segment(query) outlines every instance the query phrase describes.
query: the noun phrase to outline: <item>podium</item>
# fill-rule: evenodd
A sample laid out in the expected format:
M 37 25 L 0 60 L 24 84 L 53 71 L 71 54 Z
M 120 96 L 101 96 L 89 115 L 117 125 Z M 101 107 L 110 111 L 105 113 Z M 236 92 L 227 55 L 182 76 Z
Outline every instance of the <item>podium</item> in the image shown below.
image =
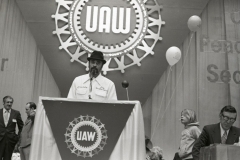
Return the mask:
M 219 144 L 215 144 L 207 147 L 204 147 L 200 149 L 200 153 L 199 160 L 238 160 L 240 156 L 240 147 L 238 146 L 231 145 Z
M 145 139 L 143 117 L 141 107 L 139 101 L 105 101 L 103 102 L 91 100 L 81 100 L 62 98 L 58 98 L 40 97 L 36 113 L 33 131 L 33 136 L 31 144 L 30 160 L 112 160 L 145 160 Z

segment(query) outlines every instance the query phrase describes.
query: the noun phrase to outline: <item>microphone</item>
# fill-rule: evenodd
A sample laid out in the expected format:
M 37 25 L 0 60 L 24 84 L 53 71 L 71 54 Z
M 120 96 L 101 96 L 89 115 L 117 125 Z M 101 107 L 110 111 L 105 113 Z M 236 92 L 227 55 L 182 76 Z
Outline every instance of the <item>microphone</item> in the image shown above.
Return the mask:
M 122 87 L 126 89 L 127 94 L 127 98 L 129 102 L 128 88 L 129 84 L 125 79 L 122 83 Z

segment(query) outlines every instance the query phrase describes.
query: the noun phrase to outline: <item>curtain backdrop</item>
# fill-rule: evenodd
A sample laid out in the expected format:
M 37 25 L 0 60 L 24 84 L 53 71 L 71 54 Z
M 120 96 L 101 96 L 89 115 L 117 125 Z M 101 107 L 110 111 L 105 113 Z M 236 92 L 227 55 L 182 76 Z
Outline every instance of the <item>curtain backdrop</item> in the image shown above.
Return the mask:
M 36 45 L 35 41 L 28 28 L 26 23 L 23 18 L 14 0 L 0 0 L 0 97 L 1 101 L 4 96 L 9 95 L 13 97 L 14 101 L 13 108 L 19 110 L 21 114 L 24 121 L 26 119 L 25 108 L 25 104 L 30 101 L 35 101 L 33 102 L 38 103 L 38 96 L 51 96 L 58 97 L 60 96 L 60 92 L 41 54 Z
M 60 92 L 56 83 L 44 59 L 39 50 L 37 52 L 37 61 L 35 65 L 35 78 L 34 85 L 33 100 L 36 102 L 38 102 L 39 96 L 56 97 L 61 97 Z
M 154 145 L 160 146 L 163 150 L 164 158 L 167 160 L 173 159 L 174 154 L 178 149 L 180 142 L 180 136 L 181 132 L 184 128 L 179 119 L 182 110 L 186 108 L 195 110 L 202 130 L 204 125 L 215 123 L 219 122 L 219 113 L 222 107 L 229 104 L 234 106 L 238 111 L 238 119 L 234 125 L 240 127 L 239 118 L 240 120 L 240 86 L 240 63 L 239 59 L 240 49 L 240 0 L 210 0 L 208 4 L 200 16 L 203 23 L 196 33 L 190 33 L 181 46 L 179 46 L 182 52 L 181 60 L 174 66 L 166 70 L 153 90 L 151 95 L 143 106 L 143 110 L 145 123 L 145 132 L 147 136 L 151 137 Z

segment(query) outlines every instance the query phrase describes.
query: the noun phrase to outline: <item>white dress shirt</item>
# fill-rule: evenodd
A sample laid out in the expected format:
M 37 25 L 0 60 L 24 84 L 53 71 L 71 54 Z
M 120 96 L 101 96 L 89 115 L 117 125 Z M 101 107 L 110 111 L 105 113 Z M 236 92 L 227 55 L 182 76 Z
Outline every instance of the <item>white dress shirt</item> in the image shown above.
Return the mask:
M 3 117 L 5 125 L 6 126 L 7 126 L 9 119 L 11 111 L 11 109 L 10 109 L 7 111 L 4 107 L 3 110 Z M 5 114 L 7 114 L 7 120 L 5 120 L 4 116 L 5 118 Z
M 223 128 L 222 127 L 220 122 L 220 126 L 221 136 L 222 137 L 225 131 Z M 229 130 L 226 131 L 227 133 L 228 136 Z
M 104 100 L 117 100 L 117 96 L 115 86 L 113 82 L 100 74 L 97 77 L 90 80 L 90 78 L 89 74 L 86 74 L 75 78 L 69 91 L 67 98 L 81 99 L 85 99 Z

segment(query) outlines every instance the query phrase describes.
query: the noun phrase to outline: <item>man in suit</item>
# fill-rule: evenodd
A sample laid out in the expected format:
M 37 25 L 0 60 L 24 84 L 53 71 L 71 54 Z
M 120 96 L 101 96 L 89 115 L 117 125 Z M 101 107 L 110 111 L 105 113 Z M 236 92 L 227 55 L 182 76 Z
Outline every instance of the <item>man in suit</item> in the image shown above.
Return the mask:
M 19 148 L 21 159 L 22 160 L 29 160 L 29 156 L 30 152 L 31 143 L 33 128 L 34 121 L 35 115 L 36 104 L 32 102 L 28 102 L 26 105 L 25 110 L 26 110 L 27 118 L 23 127 L 20 138 L 19 143 Z
M 22 121 L 20 112 L 16 110 L 12 109 L 13 99 L 11 96 L 5 96 L 3 99 L 3 104 L 4 108 L 2 109 L 0 109 L 0 160 L 11 160 L 11 157 L 15 146 L 19 139 L 19 136 L 21 132 L 23 125 L 23 121 Z M 18 127 L 18 134 L 16 134 L 16 124 Z
M 199 158 L 200 148 L 203 147 L 208 146 L 212 144 L 218 143 L 218 144 L 222 143 L 223 144 L 231 144 L 238 145 L 240 134 L 240 128 L 239 128 L 232 126 L 233 124 L 236 120 L 237 116 L 237 112 L 235 108 L 229 105 L 224 107 L 223 107 L 219 115 L 220 121 L 220 123 L 204 126 L 204 127 L 201 134 L 195 143 L 193 147 L 192 153 L 194 160 L 198 160 Z

